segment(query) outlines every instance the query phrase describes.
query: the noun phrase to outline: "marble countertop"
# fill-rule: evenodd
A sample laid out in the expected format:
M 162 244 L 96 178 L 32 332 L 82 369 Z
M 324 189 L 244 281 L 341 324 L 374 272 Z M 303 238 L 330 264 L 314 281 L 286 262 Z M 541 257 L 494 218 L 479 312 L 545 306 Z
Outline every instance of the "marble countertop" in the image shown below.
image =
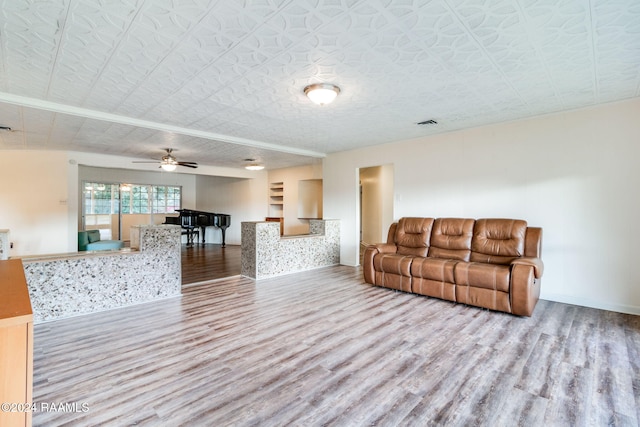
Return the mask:
M 39 262 L 57 260 L 64 260 L 97 257 L 140 253 L 140 251 L 129 248 L 124 248 L 117 250 L 108 250 L 94 251 L 76 252 L 53 254 L 33 255 L 17 257 L 13 257 L 10 259 L 21 259 L 25 263 Z

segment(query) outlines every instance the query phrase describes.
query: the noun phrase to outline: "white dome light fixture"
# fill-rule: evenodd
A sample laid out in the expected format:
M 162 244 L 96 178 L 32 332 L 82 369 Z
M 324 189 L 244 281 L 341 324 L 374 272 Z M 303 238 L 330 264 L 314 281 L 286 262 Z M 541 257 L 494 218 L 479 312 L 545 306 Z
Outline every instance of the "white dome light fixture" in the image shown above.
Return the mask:
M 171 172 L 176 170 L 177 166 L 176 164 L 168 163 L 163 163 L 162 162 L 161 167 L 164 171 Z
M 319 105 L 325 105 L 331 103 L 337 96 L 340 92 L 340 88 L 332 84 L 327 84 L 323 83 L 321 84 L 313 84 L 308 86 L 304 88 L 304 92 L 307 97 L 313 102 Z
M 244 159 L 245 162 L 251 162 L 245 166 L 245 169 L 253 171 L 258 171 L 264 169 L 264 165 L 256 161 L 256 159 L 248 158 L 249 159 Z

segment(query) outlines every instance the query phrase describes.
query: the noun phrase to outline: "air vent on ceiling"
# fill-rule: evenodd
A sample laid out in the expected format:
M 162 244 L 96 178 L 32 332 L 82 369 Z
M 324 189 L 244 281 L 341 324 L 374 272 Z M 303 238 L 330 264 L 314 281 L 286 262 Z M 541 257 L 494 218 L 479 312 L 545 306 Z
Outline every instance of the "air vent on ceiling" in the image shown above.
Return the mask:
M 436 125 L 437 123 L 437 121 L 430 119 L 431 120 L 427 120 L 417 123 L 419 125 Z

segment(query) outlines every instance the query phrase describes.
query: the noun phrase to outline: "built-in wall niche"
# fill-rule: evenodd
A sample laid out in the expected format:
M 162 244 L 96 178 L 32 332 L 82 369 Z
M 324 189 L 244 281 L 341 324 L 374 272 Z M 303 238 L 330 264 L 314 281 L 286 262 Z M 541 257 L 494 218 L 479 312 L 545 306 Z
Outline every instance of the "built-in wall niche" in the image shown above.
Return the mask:
M 275 218 L 279 218 L 284 216 L 284 182 L 271 182 L 269 188 L 269 216 Z
M 298 219 L 322 219 L 323 215 L 323 183 L 322 179 L 309 179 L 307 180 L 300 180 L 298 183 Z

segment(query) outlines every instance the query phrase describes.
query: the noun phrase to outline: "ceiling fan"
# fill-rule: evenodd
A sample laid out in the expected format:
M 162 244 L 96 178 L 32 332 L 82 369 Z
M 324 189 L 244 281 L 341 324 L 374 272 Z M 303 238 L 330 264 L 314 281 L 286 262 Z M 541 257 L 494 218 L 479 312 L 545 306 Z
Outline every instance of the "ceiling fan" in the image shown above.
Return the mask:
M 162 169 L 166 171 L 174 171 L 177 166 L 182 166 L 192 168 L 196 168 L 198 167 L 196 162 L 186 162 L 178 161 L 172 154 L 172 148 L 165 148 L 166 153 L 159 162 Z M 133 163 L 156 163 L 159 161 L 133 161 Z

